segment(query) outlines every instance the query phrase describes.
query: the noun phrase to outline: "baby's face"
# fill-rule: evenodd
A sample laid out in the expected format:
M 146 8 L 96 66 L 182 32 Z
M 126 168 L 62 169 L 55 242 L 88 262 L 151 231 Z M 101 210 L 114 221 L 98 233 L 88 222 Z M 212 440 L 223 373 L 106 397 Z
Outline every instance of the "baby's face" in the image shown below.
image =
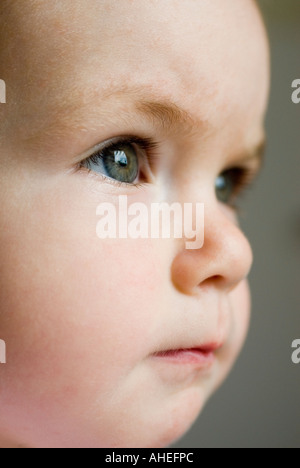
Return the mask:
M 252 262 L 251 248 L 239 227 L 233 201 L 241 186 L 259 170 L 269 78 L 267 48 L 264 30 L 256 7 L 251 0 L 119 0 L 68 0 L 60 1 L 21 0 L 17 2 L 3 1 L 1 24 L 0 78 L 7 82 L 7 103 L 0 105 L 1 172 L 0 177 L 0 338 L 6 341 L 7 365 L 0 365 L 0 445 L 24 445 L 32 447 L 156 447 L 168 445 L 188 429 L 207 400 L 229 372 L 243 344 L 249 320 L 249 296 L 246 278 Z M 141 202 L 150 208 L 153 202 L 205 203 L 205 243 L 201 249 L 186 249 L 186 238 L 154 239 L 99 239 L 96 233 L 98 204 L 108 202 L 117 206 L 120 194 L 128 197 L 128 203 Z M 87 160 L 100 147 L 128 136 L 154 140 L 157 145 L 151 167 L 146 163 L 148 152 L 137 143 L 121 143 L 100 157 Z M 113 160 L 111 155 L 127 155 L 127 163 Z

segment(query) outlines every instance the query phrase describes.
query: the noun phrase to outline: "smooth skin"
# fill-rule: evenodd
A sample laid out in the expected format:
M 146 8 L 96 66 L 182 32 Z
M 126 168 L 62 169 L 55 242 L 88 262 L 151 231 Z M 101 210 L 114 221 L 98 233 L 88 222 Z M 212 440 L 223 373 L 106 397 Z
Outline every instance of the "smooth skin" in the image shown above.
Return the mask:
M 249 157 L 264 138 L 264 119 L 269 87 L 269 54 L 265 31 L 258 9 L 252 0 L 61 0 L 2 0 L 0 8 L 0 76 L 7 84 L 7 103 L 0 106 L 0 337 L 7 345 L 7 364 L 0 366 L 0 447 L 163 447 L 173 442 L 188 430 L 208 399 L 228 374 L 244 342 L 249 324 L 250 304 L 247 278 L 252 262 L 251 247 L 239 227 L 234 207 L 217 200 L 214 181 L 227 168 L 237 165 L 259 170 L 259 157 Z M 103 201 L 117 204 L 119 195 L 127 195 L 131 202 L 205 203 L 205 244 L 201 250 L 186 250 L 185 239 L 99 239 L 96 234 L 96 208 Z M 128 134 L 154 138 L 160 142 L 153 179 L 141 187 L 117 185 L 99 175 L 77 167 L 95 145 Z M 156 358 L 153 354 L 163 350 L 189 348 L 217 342 L 221 344 L 213 366 L 205 370 Z M 160 103 L 173 102 L 173 116 L 179 112 L 188 118 L 186 124 L 156 125 L 153 114 L 160 114 Z M 141 117 L 140 110 L 147 108 L 151 100 L 152 117 Z

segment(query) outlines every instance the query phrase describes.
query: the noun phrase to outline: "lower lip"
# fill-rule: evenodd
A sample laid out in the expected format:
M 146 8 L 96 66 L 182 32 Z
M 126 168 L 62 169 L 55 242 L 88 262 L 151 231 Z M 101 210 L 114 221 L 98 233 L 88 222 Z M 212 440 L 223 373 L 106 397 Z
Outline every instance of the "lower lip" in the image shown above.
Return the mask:
M 154 355 L 154 357 L 167 362 L 177 364 L 188 365 L 195 365 L 200 368 L 205 368 L 209 367 L 213 365 L 215 361 L 215 355 L 212 350 L 190 349 L 180 349 L 178 350 L 172 350 L 158 353 Z

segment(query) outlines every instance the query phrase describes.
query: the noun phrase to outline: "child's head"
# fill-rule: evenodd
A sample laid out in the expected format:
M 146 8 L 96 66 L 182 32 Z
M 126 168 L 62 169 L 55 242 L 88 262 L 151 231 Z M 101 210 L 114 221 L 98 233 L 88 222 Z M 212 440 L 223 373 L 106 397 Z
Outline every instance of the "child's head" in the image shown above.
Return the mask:
M 0 76 L 7 84 L 6 104 L 0 104 L 0 200 L 0 338 L 6 341 L 7 364 L 0 366 L 0 445 L 40 447 L 120 447 L 163 446 L 171 443 L 188 429 L 207 400 L 229 372 L 245 339 L 249 317 L 249 296 L 246 278 L 252 262 L 251 248 L 238 225 L 234 202 L 237 192 L 259 168 L 264 135 L 263 122 L 269 85 L 268 50 L 264 29 L 255 2 L 249 0 L 81 0 L 2 0 L 0 8 Z M 205 243 L 201 249 L 186 250 L 185 239 L 134 239 L 128 238 L 98 239 L 96 209 L 101 202 L 118 203 L 119 195 L 127 195 L 128 203 L 143 202 L 148 208 L 153 202 L 205 203 Z M 146 162 L 148 151 L 140 143 L 116 142 L 129 136 L 157 142 L 151 164 Z M 85 161 L 102 147 L 101 158 Z M 115 145 L 112 151 L 102 150 L 112 139 Z

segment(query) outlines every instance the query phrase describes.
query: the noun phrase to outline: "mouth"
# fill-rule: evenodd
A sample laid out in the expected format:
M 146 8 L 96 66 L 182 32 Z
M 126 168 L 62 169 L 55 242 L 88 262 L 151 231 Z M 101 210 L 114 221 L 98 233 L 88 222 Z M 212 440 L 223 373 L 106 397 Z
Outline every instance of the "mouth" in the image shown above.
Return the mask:
M 194 365 L 198 368 L 202 368 L 204 369 L 210 367 L 214 364 L 216 357 L 216 351 L 221 348 L 223 344 L 212 343 L 200 347 L 184 348 L 166 350 L 154 353 L 153 357 L 167 363 L 174 364 L 183 365 L 185 364 Z

